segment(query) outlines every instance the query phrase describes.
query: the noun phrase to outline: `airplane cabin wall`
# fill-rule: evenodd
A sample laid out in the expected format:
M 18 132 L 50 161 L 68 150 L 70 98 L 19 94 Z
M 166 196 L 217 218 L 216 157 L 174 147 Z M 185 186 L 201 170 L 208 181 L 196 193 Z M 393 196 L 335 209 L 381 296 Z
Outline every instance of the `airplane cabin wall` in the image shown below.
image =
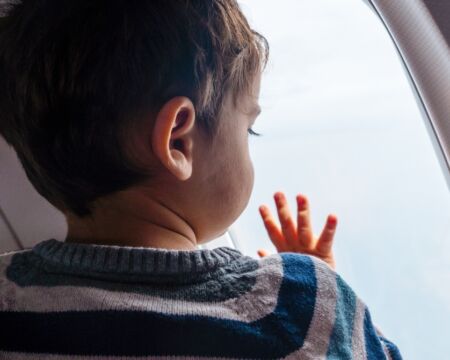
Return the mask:
M 0 218 L 0 241 L 1 245 L 0 246 L 2 250 L 0 252 L 21 250 L 15 241 L 13 236 L 9 230 L 6 224 L 3 220 L 4 219 Z
M 450 43 L 450 8 L 448 0 L 425 0 L 424 2 L 428 9 L 431 14 L 440 28 L 441 31 L 446 39 L 447 43 Z
M 0 136 L 0 206 L 6 216 L 8 221 L 16 233 L 24 247 L 28 248 L 43 240 L 51 238 L 64 239 L 67 229 L 67 225 L 64 216 L 37 192 L 30 183 L 20 163 L 14 150 Z M 12 237 L 11 233 L 7 228 L 2 218 L 1 220 L 0 229 L 0 253 L 8 251 L 17 250 L 17 246 Z

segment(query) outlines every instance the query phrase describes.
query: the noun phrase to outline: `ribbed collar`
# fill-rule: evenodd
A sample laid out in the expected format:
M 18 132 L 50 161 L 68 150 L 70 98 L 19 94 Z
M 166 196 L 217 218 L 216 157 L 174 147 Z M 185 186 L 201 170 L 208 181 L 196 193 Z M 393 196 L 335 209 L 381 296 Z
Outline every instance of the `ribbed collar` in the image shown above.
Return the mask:
M 168 275 L 172 274 L 209 272 L 226 265 L 244 256 L 240 251 L 226 247 L 216 248 L 211 250 L 203 249 L 186 251 L 151 248 L 90 244 L 67 243 L 54 239 L 50 239 L 39 243 L 33 247 L 32 251 L 44 260 L 46 264 L 77 272 L 81 270 L 85 272 L 108 273 Z

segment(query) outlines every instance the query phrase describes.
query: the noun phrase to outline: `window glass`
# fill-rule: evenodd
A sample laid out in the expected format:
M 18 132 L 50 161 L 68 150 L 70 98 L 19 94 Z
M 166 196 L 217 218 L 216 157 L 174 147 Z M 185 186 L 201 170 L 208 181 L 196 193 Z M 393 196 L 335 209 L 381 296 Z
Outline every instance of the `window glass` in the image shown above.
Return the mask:
M 284 0 L 276 2 L 269 0 L 240 0 L 241 5 L 251 24 L 270 41 L 271 58 L 263 76 L 260 100 L 262 111 L 253 128 L 263 137 L 250 137 L 250 149 L 255 171 L 255 186 L 247 209 L 230 229 L 241 251 L 257 258 L 256 250 L 262 247 L 274 252 L 259 215 L 258 206 L 268 204 L 275 215 L 273 193 L 278 190 L 285 191 L 294 214 L 295 194 L 306 194 L 311 204 L 312 224 L 316 235 L 320 234 L 328 214 L 335 213 L 338 217 L 335 247 L 337 270 L 367 304 L 377 325 L 387 337 L 397 344 L 406 359 L 442 358 L 446 352 L 446 337 L 450 332 L 450 291 L 447 286 L 450 282 L 450 199 L 446 183 L 411 88 L 394 46 L 382 23 L 362 0 Z

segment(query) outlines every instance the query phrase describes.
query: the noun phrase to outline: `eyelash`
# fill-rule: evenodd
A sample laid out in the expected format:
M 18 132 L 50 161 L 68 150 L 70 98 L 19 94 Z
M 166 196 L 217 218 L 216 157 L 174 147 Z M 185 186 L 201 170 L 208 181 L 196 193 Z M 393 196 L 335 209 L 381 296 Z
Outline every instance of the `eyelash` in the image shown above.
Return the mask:
M 252 128 L 249 128 L 248 131 L 249 134 L 252 135 L 257 136 L 261 136 L 261 134 L 255 132 L 255 130 L 254 132 Z

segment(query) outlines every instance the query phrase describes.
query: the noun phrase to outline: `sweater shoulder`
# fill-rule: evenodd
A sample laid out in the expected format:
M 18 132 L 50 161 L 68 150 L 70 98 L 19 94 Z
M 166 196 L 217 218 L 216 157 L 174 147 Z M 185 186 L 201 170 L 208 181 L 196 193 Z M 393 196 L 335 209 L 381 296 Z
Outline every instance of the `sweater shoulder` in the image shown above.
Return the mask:
M 283 268 L 283 275 L 286 282 L 299 283 L 303 284 L 306 287 L 316 288 L 320 280 L 335 279 L 338 275 L 323 261 L 315 257 L 310 255 L 288 252 L 279 254 Z

